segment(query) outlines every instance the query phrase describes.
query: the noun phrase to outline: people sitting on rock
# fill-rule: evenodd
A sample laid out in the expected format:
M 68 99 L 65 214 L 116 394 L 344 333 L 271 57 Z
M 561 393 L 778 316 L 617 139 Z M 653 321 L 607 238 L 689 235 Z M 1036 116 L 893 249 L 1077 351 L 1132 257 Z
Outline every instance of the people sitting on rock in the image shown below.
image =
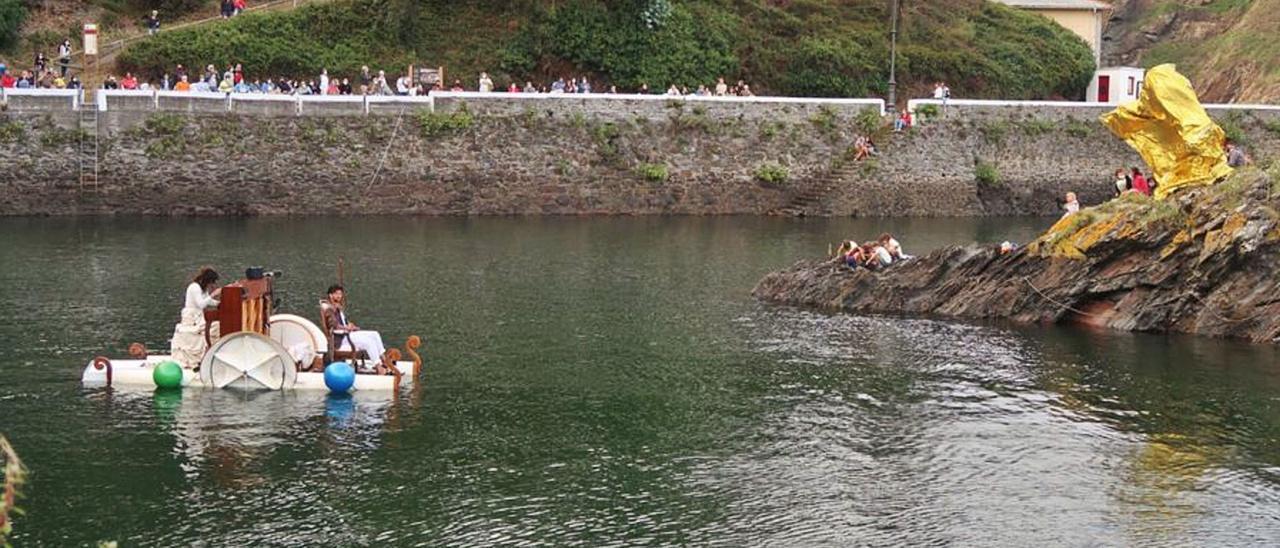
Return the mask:
M 888 266 L 892 264 L 894 259 L 887 249 L 877 241 L 866 242 L 863 247 L 864 253 L 867 257 L 865 266 L 872 270 L 877 270 Z
M 345 290 L 342 285 L 336 284 L 328 287 L 326 300 L 322 301 L 321 307 L 325 330 L 334 334 L 336 350 L 362 350 L 372 359 L 378 362 L 374 372 L 384 374 L 383 358 L 386 351 L 381 336 L 377 331 L 363 330 L 350 320 L 345 313 Z
M 1134 191 L 1150 196 L 1152 191 L 1141 171 L 1138 167 L 1134 167 L 1131 169 L 1132 181 L 1132 187 Z
M 1227 165 L 1234 168 L 1242 167 L 1252 163 L 1245 151 L 1236 143 L 1229 141 L 1226 144 Z
M 1113 184 L 1115 196 L 1118 197 L 1131 190 L 1132 186 L 1131 179 L 1126 175 L 1125 170 L 1122 168 L 1116 170 L 1114 175 Z
M 1005 241 L 1000 244 L 999 251 L 1001 255 L 1009 254 L 1017 250 L 1017 245 L 1009 241 Z
M 841 244 L 836 253 L 834 260 L 839 263 L 854 269 L 861 265 L 863 259 L 861 247 L 851 240 L 846 240 Z
M 883 247 L 895 261 L 907 260 L 914 257 L 903 253 L 901 245 L 891 234 L 886 232 L 881 234 L 878 240 L 879 245 Z
M 1072 192 L 1067 192 L 1064 202 L 1063 207 L 1065 211 L 1063 217 L 1064 218 L 1078 212 L 1080 207 L 1076 193 Z

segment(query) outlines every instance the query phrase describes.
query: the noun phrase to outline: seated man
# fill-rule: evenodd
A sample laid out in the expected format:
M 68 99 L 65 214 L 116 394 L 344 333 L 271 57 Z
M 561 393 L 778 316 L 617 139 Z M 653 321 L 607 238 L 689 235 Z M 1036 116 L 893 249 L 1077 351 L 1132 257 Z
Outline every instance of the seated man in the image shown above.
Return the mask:
M 345 301 L 345 291 L 342 285 L 334 285 L 329 287 L 327 293 L 327 299 L 321 303 L 325 331 L 332 333 L 336 346 L 335 350 L 364 350 L 372 360 L 378 363 L 376 369 L 379 373 L 383 372 L 383 357 L 385 350 L 380 334 L 375 331 L 362 330 L 347 318 L 344 311 Z

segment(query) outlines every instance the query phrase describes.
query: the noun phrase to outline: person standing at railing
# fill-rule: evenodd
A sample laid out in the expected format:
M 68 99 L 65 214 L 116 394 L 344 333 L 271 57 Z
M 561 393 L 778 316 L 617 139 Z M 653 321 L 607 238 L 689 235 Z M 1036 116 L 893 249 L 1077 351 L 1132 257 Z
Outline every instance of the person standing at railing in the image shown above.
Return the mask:
M 71 60 L 71 54 L 72 48 L 70 39 L 66 39 L 59 45 L 58 52 L 58 58 L 62 76 L 65 77 L 67 74 Z
M 480 74 L 478 87 L 480 93 L 488 93 L 493 91 L 494 85 L 492 79 L 488 76 L 487 72 L 481 72 Z
M 158 10 L 152 10 L 148 16 L 144 17 L 143 21 L 147 29 L 148 35 L 155 35 L 160 30 L 160 21 L 158 15 Z

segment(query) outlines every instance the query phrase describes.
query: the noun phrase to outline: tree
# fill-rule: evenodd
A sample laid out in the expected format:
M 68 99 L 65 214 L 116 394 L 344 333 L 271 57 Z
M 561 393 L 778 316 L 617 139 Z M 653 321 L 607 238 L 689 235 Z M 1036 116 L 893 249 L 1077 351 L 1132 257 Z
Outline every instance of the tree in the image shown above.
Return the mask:
M 26 10 L 24 6 L 20 0 L 0 0 L 0 48 L 7 48 L 16 44 L 19 36 L 19 30 L 25 18 Z

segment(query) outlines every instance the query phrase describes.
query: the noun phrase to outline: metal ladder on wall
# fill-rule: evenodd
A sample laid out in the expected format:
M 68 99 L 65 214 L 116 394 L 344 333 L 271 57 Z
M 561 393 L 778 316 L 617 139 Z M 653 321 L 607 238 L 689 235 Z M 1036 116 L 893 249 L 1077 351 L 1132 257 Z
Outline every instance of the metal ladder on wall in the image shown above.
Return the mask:
M 98 109 L 93 105 L 81 105 L 79 112 L 79 182 L 81 192 L 90 189 L 98 192 L 98 135 L 99 131 L 98 118 Z

